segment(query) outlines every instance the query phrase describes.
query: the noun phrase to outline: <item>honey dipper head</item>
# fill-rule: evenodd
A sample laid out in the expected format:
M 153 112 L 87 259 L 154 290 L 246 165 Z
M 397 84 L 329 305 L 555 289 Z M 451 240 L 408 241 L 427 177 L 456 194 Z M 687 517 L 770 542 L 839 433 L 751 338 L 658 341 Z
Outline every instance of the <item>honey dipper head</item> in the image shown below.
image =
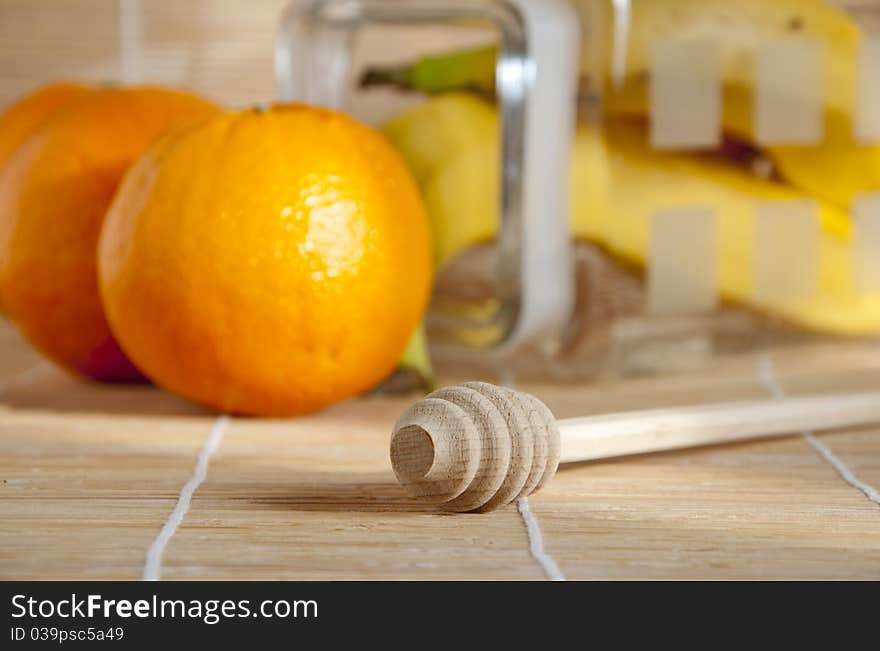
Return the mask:
M 391 462 L 399 482 L 413 495 L 452 511 L 489 511 L 526 496 L 538 489 L 555 473 L 559 459 L 559 432 L 551 411 L 534 396 L 483 382 L 472 382 L 438 390 L 408 408 L 395 424 L 390 446 Z

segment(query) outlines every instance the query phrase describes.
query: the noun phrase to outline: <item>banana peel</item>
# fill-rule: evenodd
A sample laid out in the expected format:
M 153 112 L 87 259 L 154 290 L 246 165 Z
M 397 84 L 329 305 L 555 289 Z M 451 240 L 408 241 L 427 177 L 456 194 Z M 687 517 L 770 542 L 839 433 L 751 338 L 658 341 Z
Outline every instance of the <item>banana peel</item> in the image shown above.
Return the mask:
M 718 214 L 720 291 L 723 297 L 810 330 L 844 335 L 864 335 L 880 333 L 880 294 L 860 294 L 854 290 L 852 237 L 847 213 L 831 202 L 818 200 L 821 229 L 817 294 L 808 300 L 768 303 L 756 294 L 750 272 L 754 245 L 754 206 L 759 201 L 813 198 L 789 184 L 759 177 L 742 166 L 704 155 L 653 151 L 648 147 L 644 124 L 627 120 L 608 120 L 602 132 L 581 128 L 575 138 L 572 157 L 572 228 L 575 236 L 597 243 L 616 258 L 644 267 L 649 245 L 649 216 L 654 209 L 667 205 L 697 204 L 713 206 Z M 496 191 L 499 171 L 497 128 L 475 129 L 467 142 L 443 151 L 443 161 L 434 156 L 420 182 L 435 232 L 438 264 L 443 264 L 468 247 L 494 238 L 498 227 L 499 203 Z M 420 139 L 425 131 L 438 141 L 452 135 L 439 131 L 437 124 L 450 124 L 456 129 L 492 124 L 484 112 L 492 107 L 464 94 L 426 100 L 431 109 L 423 106 L 392 121 L 385 133 L 407 160 L 421 157 Z M 456 121 L 435 121 L 438 105 L 455 112 Z M 797 264 L 799 251 L 782 249 L 778 254 Z

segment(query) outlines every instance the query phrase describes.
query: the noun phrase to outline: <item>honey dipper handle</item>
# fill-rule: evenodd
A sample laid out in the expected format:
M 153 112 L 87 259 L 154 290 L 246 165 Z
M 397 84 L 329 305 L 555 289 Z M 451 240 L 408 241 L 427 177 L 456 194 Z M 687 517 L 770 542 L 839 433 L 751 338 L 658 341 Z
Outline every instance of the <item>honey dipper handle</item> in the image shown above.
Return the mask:
M 561 439 L 561 462 L 583 461 L 714 444 L 797 433 L 880 423 L 880 392 L 866 392 L 795 397 L 627 412 L 561 420 L 557 421 Z

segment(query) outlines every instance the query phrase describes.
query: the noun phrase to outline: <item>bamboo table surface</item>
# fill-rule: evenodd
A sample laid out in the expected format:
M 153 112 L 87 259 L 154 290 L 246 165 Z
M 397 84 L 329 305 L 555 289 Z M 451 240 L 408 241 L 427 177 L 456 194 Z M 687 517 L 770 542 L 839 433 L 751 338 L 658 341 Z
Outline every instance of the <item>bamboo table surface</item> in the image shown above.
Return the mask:
M 387 456 L 388 435 L 395 418 L 416 396 L 358 398 L 311 417 L 287 420 L 229 419 L 187 513 L 165 549 L 161 567 L 162 579 L 544 579 L 549 558 L 567 579 L 769 578 L 880 579 L 880 505 L 846 480 L 821 452 L 829 452 L 867 486 L 880 487 L 880 427 L 821 433 L 814 444 L 802 436 L 566 466 L 543 491 L 529 498 L 529 509 L 543 541 L 543 554 L 532 555 L 540 541 L 528 535 L 525 518 L 514 505 L 490 514 L 449 515 L 425 510 L 396 485 Z M 143 575 L 146 553 L 175 507 L 218 416 L 150 386 L 99 386 L 67 377 L 31 352 L 8 325 L 0 321 L 0 579 L 138 579 Z M 668 405 L 767 396 L 752 355 L 722 359 L 701 373 L 584 385 L 520 386 L 542 397 L 559 417 Z M 880 347 L 815 346 L 770 353 L 778 381 L 789 394 L 880 386 Z

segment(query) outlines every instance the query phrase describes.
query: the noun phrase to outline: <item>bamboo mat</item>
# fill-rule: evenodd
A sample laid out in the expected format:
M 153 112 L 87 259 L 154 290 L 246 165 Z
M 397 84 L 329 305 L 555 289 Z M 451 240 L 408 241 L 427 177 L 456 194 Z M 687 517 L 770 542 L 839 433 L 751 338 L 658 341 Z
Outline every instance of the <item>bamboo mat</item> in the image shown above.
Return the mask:
M 532 554 L 524 521 L 515 506 L 487 515 L 450 515 L 427 512 L 397 488 L 386 456 L 390 426 L 413 397 L 375 398 L 353 400 L 316 416 L 294 420 L 231 419 L 185 517 L 163 553 L 162 579 L 544 579 L 545 571 Z M 565 467 L 545 490 L 529 499 L 547 554 L 567 579 L 772 578 L 880 579 L 880 507 L 851 485 L 801 436 Z M 218 416 L 153 387 L 101 387 L 68 377 L 42 362 L 4 322 L 0 327 L 0 579 L 137 579 L 143 575 L 146 553 L 174 507 Z M 754 355 L 723 360 L 705 373 L 582 386 L 529 386 L 561 417 L 612 410 L 763 396 L 767 392 L 755 375 Z M 772 355 L 779 380 L 791 394 L 880 385 L 880 349 L 861 346 L 793 350 Z M 819 435 L 818 439 L 866 483 L 880 487 L 880 428 L 866 428 Z

